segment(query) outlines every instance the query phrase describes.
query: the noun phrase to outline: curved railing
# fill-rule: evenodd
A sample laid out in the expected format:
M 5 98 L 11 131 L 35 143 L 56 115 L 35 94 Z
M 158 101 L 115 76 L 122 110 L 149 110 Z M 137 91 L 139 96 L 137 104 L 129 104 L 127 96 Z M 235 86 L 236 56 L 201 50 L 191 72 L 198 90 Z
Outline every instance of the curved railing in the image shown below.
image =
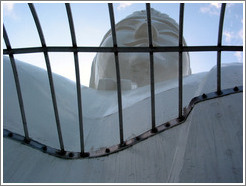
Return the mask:
M 31 139 L 27 143 L 24 136 L 14 133 L 6 129 L 4 129 L 3 135 L 16 141 L 22 142 L 26 145 L 32 147 L 41 151 L 48 154 L 61 158 L 67 159 L 90 158 L 100 157 L 112 154 L 120 151 L 130 147 L 148 138 L 172 128 L 177 126 L 185 122 L 195 105 L 201 102 L 229 95 L 243 92 L 243 86 L 236 87 L 222 90 L 220 94 L 216 92 L 205 94 L 195 97 L 191 100 L 188 106 L 183 109 L 183 118 L 176 118 L 157 126 L 155 131 L 149 130 L 135 137 L 125 141 L 123 146 L 120 144 L 109 147 L 99 148 L 101 149 L 81 154 L 80 152 L 64 151 L 48 146 Z
M 48 153 L 59 157 L 68 158 L 91 157 L 96 157 L 106 155 L 124 149 L 167 129 L 178 125 L 185 121 L 195 104 L 201 101 L 227 95 L 237 92 L 242 92 L 242 87 L 236 87 L 232 89 L 221 90 L 221 51 L 243 51 L 243 46 L 222 46 L 222 38 L 224 17 L 226 5 L 225 3 L 222 4 L 220 17 L 218 37 L 218 41 L 216 46 L 183 46 L 183 29 L 184 3 L 180 3 L 179 26 L 179 45 L 177 46 L 154 47 L 152 44 L 151 17 L 150 4 L 146 3 L 149 45 L 148 47 L 118 47 L 117 44 L 113 6 L 110 2 L 108 6 L 111 25 L 113 43 L 113 47 L 78 47 L 77 45 L 71 8 L 69 3 L 65 3 L 70 28 L 72 43 L 72 47 L 68 47 L 64 46 L 58 47 L 47 46 L 40 22 L 33 4 L 29 3 L 29 7 L 35 22 L 41 43 L 41 47 L 21 48 L 12 48 L 5 28 L 3 24 L 3 35 L 7 49 L 2 50 L 4 55 L 9 55 L 13 72 L 23 124 L 24 136 L 16 134 L 4 129 L 4 136 L 21 141 L 28 145 Z M 78 52 L 109 52 L 114 53 L 115 60 L 117 84 L 118 106 L 119 130 L 120 141 L 118 145 L 92 152 L 85 152 L 84 147 L 84 139 L 83 122 L 81 96 L 80 78 Z M 14 54 L 36 53 L 41 51 L 44 55 L 46 64 L 50 87 L 59 141 L 60 149 L 55 149 L 35 141 L 29 137 L 28 128 L 18 75 L 18 74 L 15 62 Z M 125 141 L 124 136 L 121 87 L 119 62 L 118 53 L 123 53 L 125 52 L 142 52 L 149 53 L 150 59 L 150 67 L 151 111 L 151 129 L 148 131 L 136 137 Z M 59 117 L 53 79 L 48 52 L 73 52 L 74 58 L 76 77 L 77 97 L 79 118 L 80 144 L 80 152 L 69 152 L 64 149 L 64 146 Z M 178 118 L 158 126 L 156 126 L 155 115 L 155 92 L 154 69 L 154 61 L 153 54 L 156 52 L 179 52 L 179 97 Z M 192 99 L 187 109 L 183 110 L 183 78 L 182 74 L 183 70 L 182 63 L 182 53 L 191 51 L 193 52 L 206 51 L 217 51 L 217 91 L 209 94 L 196 97 Z

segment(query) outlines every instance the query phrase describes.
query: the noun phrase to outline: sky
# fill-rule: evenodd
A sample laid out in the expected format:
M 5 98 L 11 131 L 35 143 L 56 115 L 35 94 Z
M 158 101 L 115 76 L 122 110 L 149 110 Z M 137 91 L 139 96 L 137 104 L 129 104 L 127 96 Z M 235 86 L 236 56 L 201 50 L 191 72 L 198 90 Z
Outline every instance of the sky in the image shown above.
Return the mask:
M 219 19 L 221 4 L 212 0 L 211 3 L 192 3 L 185 3 L 184 14 L 184 37 L 188 46 L 211 45 L 217 45 Z M 107 3 L 71 3 L 71 8 L 74 21 L 76 38 L 78 46 L 99 46 L 104 35 L 110 28 L 110 23 Z M 9 37 L 12 48 L 29 47 L 34 47 L 41 46 L 37 30 L 27 3 L 2 2 L 2 18 Z M 72 44 L 68 21 L 64 3 L 49 3 L 34 3 L 43 31 L 47 46 L 71 46 Z M 244 29 L 243 3 L 228 3 L 226 7 L 222 41 L 222 45 L 243 45 L 244 37 Z M 75 75 L 73 53 L 49 53 L 52 71 L 75 81 Z M 210 70 L 216 63 L 217 56 L 216 52 L 192 52 L 190 55 L 192 73 L 197 73 Z M 116 23 L 135 11 L 144 10 L 146 5 L 142 2 L 121 2 L 119 3 L 113 3 Z M 88 86 L 90 77 L 91 65 L 93 59 L 96 53 L 79 53 L 81 84 Z M 178 22 L 179 16 L 179 3 L 173 3 L 151 3 L 151 7 L 163 13 L 165 13 Z M 21 54 L 15 55 L 15 58 L 37 66 L 46 69 L 44 58 L 42 53 L 37 53 L 33 54 Z M 222 63 L 243 62 L 243 52 L 222 52 Z M 5 49 L 6 47 L 3 39 L 2 45 Z

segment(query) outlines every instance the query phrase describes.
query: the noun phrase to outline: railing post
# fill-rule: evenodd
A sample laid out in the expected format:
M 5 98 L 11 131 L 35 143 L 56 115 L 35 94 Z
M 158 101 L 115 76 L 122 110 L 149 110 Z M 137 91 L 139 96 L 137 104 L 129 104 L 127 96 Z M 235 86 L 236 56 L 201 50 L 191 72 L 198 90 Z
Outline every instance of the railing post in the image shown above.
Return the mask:
M 217 43 L 218 48 L 220 48 L 222 43 L 223 28 L 224 18 L 225 11 L 226 5 L 226 3 L 222 3 L 220 15 L 219 29 L 218 34 L 218 45 Z M 221 87 L 221 50 L 219 49 L 217 53 L 217 93 L 218 95 L 222 94 Z
M 109 13 L 110 17 L 111 27 L 113 43 L 114 52 L 115 60 L 116 71 L 117 85 L 118 104 L 119 122 L 120 141 L 120 145 L 123 146 L 125 145 L 124 139 L 123 128 L 123 124 L 122 107 L 122 101 L 121 88 L 120 71 L 119 62 L 118 51 L 117 40 L 116 36 L 115 23 L 114 16 L 113 7 L 112 3 L 108 3 Z
M 180 7 L 179 22 L 179 117 L 177 117 L 181 120 L 183 120 L 183 111 L 182 113 L 183 107 L 183 59 L 182 55 L 183 51 L 182 52 L 183 46 L 183 26 L 184 8 L 184 3 L 180 3 Z
M 79 119 L 80 138 L 80 154 L 83 158 L 83 156 L 87 156 L 90 154 L 86 153 L 85 154 L 84 143 L 84 138 L 83 119 L 83 115 L 82 104 L 81 91 L 80 78 L 79 67 L 79 63 L 78 52 L 74 52 L 74 62 L 76 78 L 77 94 L 78 107 Z M 77 49 L 77 45 L 75 31 L 73 21 L 72 13 L 71 8 L 69 3 L 65 3 L 67 12 L 68 20 L 70 28 L 71 35 L 73 47 Z
M 28 131 L 27 123 L 26 119 L 24 105 L 21 90 L 19 80 L 18 74 L 16 66 L 15 61 L 13 54 L 9 54 L 11 64 L 14 77 L 16 88 L 19 104 L 20 109 L 21 113 L 22 120 L 24 132 L 25 138 L 25 142 L 28 143 L 30 142 L 30 139 Z M 7 34 L 4 24 L 3 26 L 3 35 L 7 49 L 7 50 L 11 50 L 12 48 Z
M 76 80 L 77 94 L 78 110 L 79 120 L 80 138 L 80 155 L 83 156 L 88 156 L 89 154 L 84 152 L 84 140 L 83 121 L 83 117 L 82 106 L 81 89 L 80 76 L 79 65 L 78 52 L 75 51 L 74 54 L 74 60 L 75 68 Z M 72 44 L 74 48 L 77 48 L 77 45 L 75 32 L 73 20 L 70 4 L 69 3 L 65 3 L 70 29 L 71 34 Z
M 151 97 L 151 111 L 152 131 L 153 133 L 157 132 L 156 126 L 155 115 L 155 88 L 154 71 L 154 62 L 153 51 L 151 51 L 149 52 L 150 56 L 150 79 Z M 148 30 L 149 48 L 151 49 L 153 48 L 152 35 L 151 22 L 151 18 L 150 3 L 146 3 L 146 12 L 147 20 Z
M 47 70 L 49 81 L 51 93 L 53 105 L 56 122 L 58 135 L 60 145 L 61 153 L 63 154 L 65 153 L 63 141 L 61 129 L 59 117 L 57 105 L 55 91 L 54 86 L 52 73 L 51 69 L 50 62 L 46 46 L 46 44 L 42 29 L 35 9 L 33 4 L 32 3 L 28 3 L 30 9 L 35 22 L 40 39 L 42 46 L 42 47 L 44 50 L 44 54 Z

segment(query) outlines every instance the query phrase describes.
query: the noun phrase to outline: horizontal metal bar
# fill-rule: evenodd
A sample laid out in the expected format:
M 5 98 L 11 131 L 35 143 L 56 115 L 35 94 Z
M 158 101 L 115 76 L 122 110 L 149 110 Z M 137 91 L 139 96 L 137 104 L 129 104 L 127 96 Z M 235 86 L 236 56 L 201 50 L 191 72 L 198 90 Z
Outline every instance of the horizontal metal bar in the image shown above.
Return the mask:
M 183 46 L 182 49 L 178 46 L 163 46 L 148 48 L 150 47 L 117 47 L 117 52 L 122 53 L 126 53 L 157 52 L 181 52 L 179 51 L 188 52 L 195 52 L 224 51 L 243 51 L 243 46 L 235 46 L 229 45 L 231 46 Z M 3 49 L 3 53 L 4 55 L 9 54 L 21 54 L 29 53 L 50 52 L 116 52 L 114 47 L 70 47 L 66 46 L 60 47 L 48 46 L 50 47 L 39 47 L 21 48 Z
M 67 151 L 63 154 L 59 153 L 60 152 L 56 149 L 31 139 L 30 143 L 26 144 L 27 145 L 33 148 L 41 151 L 50 155 L 65 159 L 70 159 L 91 158 L 95 158 L 109 155 L 123 150 L 132 147 L 132 146 L 149 138 L 156 135 L 185 123 L 184 123 L 188 117 L 195 106 L 198 103 L 217 98 L 234 94 L 241 93 L 243 92 L 243 86 L 239 86 L 239 87 L 230 88 L 228 89 L 224 89 L 222 94 L 218 96 L 217 92 L 213 92 L 195 97 L 191 100 L 189 104 L 184 110 L 184 120 L 180 121 L 180 119 L 178 118 L 173 119 L 162 124 L 156 127 L 157 131 L 156 133 L 153 133 L 151 129 L 137 136 L 132 138 L 125 141 L 125 146 L 121 146 L 120 144 L 109 147 L 100 148 L 99 150 L 91 151 L 88 153 L 86 153 L 86 156 L 82 156 L 81 157 L 80 152 L 75 152 Z M 3 129 L 3 137 L 11 139 L 22 143 L 24 141 L 24 137 L 18 134 L 12 132 L 6 129 Z

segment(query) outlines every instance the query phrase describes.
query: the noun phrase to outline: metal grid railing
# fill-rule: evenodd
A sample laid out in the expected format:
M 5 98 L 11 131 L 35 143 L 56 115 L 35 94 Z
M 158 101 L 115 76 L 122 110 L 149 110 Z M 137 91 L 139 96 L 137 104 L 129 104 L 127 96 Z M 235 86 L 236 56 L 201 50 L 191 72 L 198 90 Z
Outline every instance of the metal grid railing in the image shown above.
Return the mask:
M 28 143 L 32 142 L 34 146 L 41 146 L 36 142 L 31 140 L 28 133 L 28 128 L 25 115 L 25 111 L 15 61 L 14 54 L 18 54 L 42 52 L 44 54 L 47 70 L 52 98 L 54 112 L 56 120 L 57 131 L 60 145 L 59 155 L 62 156 L 66 154 L 64 147 L 58 111 L 57 107 L 56 96 L 48 52 L 73 52 L 74 56 L 75 71 L 76 77 L 77 99 L 78 105 L 80 137 L 80 150 L 79 157 L 87 157 L 91 155 L 84 151 L 84 137 L 83 126 L 82 105 L 80 81 L 79 63 L 78 54 L 80 52 L 109 52 L 114 53 L 115 60 L 117 84 L 118 106 L 119 129 L 120 143 L 117 147 L 110 148 L 116 151 L 122 148 L 127 148 L 125 147 L 131 143 L 124 140 L 123 120 L 122 107 L 122 102 L 120 74 L 119 59 L 118 54 L 126 52 L 141 52 L 149 53 L 150 59 L 150 72 L 151 106 L 151 114 L 152 122 L 150 134 L 147 132 L 142 134 L 142 138 L 147 137 L 161 131 L 161 126 L 156 127 L 155 114 L 155 92 L 154 69 L 154 61 L 153 54 L 156 52 L 179 52 L 179 79 L 178 77 L 179 93 L 178 97 L 179 101 L 177 124 L 182 123 L 192 108 L 192 105 L 188 113 L 183 113 L 183 78 L 182 74 L 183 70 L 182 61 L 182 52 L 217 51 L 217 96 L 223 95 L 221 88 L 221 51 L 243 51 L 243 46 L 222 46 L 222 38 L 224 17 L 226 5 L 225 3 L 222 4 L 221 9 L 217 46 L 183 46 L 183 27 L 184 7 L 184 3 L 180 3 L 179 24 L 179 42 L 178 46 L 162 46 L 154 47 L 152 41 L 151 18 L 150 4 L 146 2 L 146 7 L 148 31 L 149 45 L 148 47 L 117 47 L 117 36 L 115 28 L 115 23 L 113 7 L 113 3 L 108 3 L 108 7 L 111 25 L 113 43 L 113 47 L 77 47 L 76 36 L 73 21 L 72 12 L 69 3 L 65 3 L 72 41 L 72 47 L 60 46 L 58 47 L 46 46 L 45 38 L 34 6 L 32 3 L 28 3 L 31 12 L 37 28 L 41 43 L 41 47 L 19 48 L 12 48 L 4 25 L 3 26 L 3 35 L 7 49 L 2 50 L 4 55 L 9 55 L 12 67 L 21 113 L 24 132 L 24 141 Z M 199 101 L 206 99 L 211 99 L 212 97 L 216 97 L 215 95 L 209 96 L 203 94 Z M 233 90 L 237 92 L 242 90 L 242 88 L 234 88 Z M 171 122 L 167 122 L 164 126 L 169 127 Z M 109 153 L 111 149 L 107 148 L 104 152 Z M 47 146 L 43 146 L 42 149 L 47 151 Z M 226 94 L 230 94 L 231 92 L 227 90 Z M 135 141 L 139 141 L 139 137 L 137 137 Z M 190 105 L 196 103 L 191 101 Z M 73 157 L 70 153 L 68 157 Z M 52 155 L 52 150 L 49 151 Z

